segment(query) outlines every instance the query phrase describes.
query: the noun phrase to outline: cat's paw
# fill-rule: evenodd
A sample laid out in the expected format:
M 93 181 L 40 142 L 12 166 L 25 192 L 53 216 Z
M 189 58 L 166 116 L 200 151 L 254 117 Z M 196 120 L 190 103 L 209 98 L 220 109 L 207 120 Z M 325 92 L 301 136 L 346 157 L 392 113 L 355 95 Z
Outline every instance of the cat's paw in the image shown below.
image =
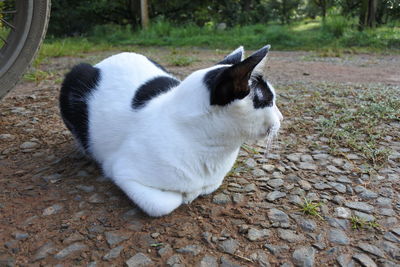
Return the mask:
M 128 197 L 146 213 L 150 216 L 154 217 L 158 217 L 166 215 L 170 213 L 177 208 L 183 203 L 183 199 L 182 194 L 176 192 L 168 191 L 164 191 L 154 188 L 145 186 L 132 180 L 128 179 L 120 179 L 115 181 L 118 186 L 126 193 Z

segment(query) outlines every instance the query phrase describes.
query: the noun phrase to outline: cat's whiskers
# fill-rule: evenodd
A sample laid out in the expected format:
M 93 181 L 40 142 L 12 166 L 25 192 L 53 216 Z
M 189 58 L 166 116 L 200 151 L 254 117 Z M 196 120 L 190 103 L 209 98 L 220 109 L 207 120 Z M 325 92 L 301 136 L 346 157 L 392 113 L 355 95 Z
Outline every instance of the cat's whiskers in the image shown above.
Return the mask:
M 278 126 L 273 126 L 268 132 L 268 134 L 265 139 L 265 146 L 264 157 L 267 157 L 268 153 L 271 149 L 272 148 L 274 148 L 276 144 L 276 138 L 278 134 L 279 128 Z

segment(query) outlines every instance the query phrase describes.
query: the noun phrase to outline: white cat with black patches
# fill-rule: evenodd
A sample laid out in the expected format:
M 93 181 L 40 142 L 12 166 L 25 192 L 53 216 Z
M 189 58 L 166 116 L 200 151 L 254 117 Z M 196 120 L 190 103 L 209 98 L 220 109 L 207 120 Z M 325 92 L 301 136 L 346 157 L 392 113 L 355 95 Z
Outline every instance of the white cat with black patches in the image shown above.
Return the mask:
M 240 147 L 245 141 L 258 139 L 275 135 L 279 129 L 282 116 L 275 103 L 275 93 L 273 88 L 262 76 L 266 56 L 270 47 L 266 45 L 245 60 L 243 47 L 238 48 L 216 65 L 209 68 L 196 71 L 182 81 L 175 78 L 159 65 L 142 55 L 134 53 L 122 53 L 108 58 L 96 65 L 80 64 L 74 67 L 66 76 L 61 89 L 60 104 L 62 118 L 82 149 L 101 165 L 105 175 L 111 178 L 126 194 L 135 203 L 150 216 L 160 216 L 168 214 L 184 203 L 189 203 L 199 196 L 212 193 L 218 188 L 236 160 Z

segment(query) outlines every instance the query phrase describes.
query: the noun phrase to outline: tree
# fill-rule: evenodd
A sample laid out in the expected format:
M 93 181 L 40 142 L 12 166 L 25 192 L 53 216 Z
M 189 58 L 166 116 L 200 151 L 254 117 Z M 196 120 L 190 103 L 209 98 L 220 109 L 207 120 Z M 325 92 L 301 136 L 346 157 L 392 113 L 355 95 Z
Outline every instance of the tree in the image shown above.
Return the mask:
M 302 1 L 300 0 L 271 0 L 267 3 L 269 3 L 269 7 L 282 24 L 289 24 L 292 19 L 296 13 L 296 10 L 298 10 L 300 5 Z
M 360 12 L 359 21 L 359 25 L 361 30 L 366 27 L 375 27 L 376 25 L 377 4 L 377 0 L 362 0 Z

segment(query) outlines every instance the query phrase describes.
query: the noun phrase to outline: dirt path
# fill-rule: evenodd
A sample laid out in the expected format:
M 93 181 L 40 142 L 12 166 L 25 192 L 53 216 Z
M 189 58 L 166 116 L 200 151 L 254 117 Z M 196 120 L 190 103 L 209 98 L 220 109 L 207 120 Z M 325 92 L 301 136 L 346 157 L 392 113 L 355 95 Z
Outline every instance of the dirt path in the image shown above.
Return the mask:
M 59 117 L 57 100 L 61 78 L 64 72 L 83 58 L 52 58 L 39 69 L 49 73 L 46 79 L 38 83 L 22 82 L 0 105 L 0 266 L 180 266 L 352 266 L 351 264 L 366 266 L 398 266 L 400 262 L 400 124 L 398 119 L 385 117 L 378 145 L 391 150 L 381 166 L 372 168 L 367 154 L 350 146 L 332 148 L 332 142 L 322 134 L 317 121 L 324 116 L 328 119 L 329 109 L 356 96 L 355 103 L 365 95 L 384 90 L 393 95 L 392 99 L 400 101 L 400 56 L 356 55 L 345 55 L 339 58 L 318 57 L 314 52 L 271 52 L 267 73 L 279 94 L 279 104 L 286 119 L 276 147 L 266 159 L 261 144 L 243 148 L 234 169 L 217 192 L 181 207 L 169 216 L 153 219 L 144 215 L 124 195 L 118 188 L 102 176 L 97 166 L 76 152 L 70 133 L 66 130 Z M 222 58 L 224 53 L 217 51 L 184 49 L 177 51 L 149 48 L 141 51 L 162 63 L 175 74 L 181 78 L 198 68 L 209 66 Z M 306 206 L 303 199 L 313 201 L 317 215 L 308 215 L 299 211 Z M 84 61 L 96 62 L 115 51 L 87 55 Z M 177 67 L 180 57 L 193 61 L 188 67 Z M 381 98 L 364 98 L 371 102 Z

